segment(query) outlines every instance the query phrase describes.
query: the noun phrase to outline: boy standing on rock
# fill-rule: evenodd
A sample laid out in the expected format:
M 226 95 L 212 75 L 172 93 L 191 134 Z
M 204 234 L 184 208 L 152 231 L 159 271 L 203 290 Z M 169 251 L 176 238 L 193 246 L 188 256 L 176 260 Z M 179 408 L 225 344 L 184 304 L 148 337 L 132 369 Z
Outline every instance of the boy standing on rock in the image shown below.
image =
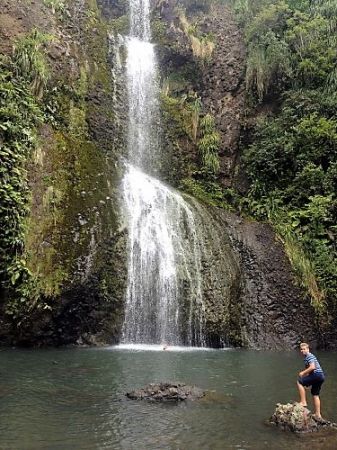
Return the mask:
M 315 417 L 318 419 L 322 419 L 321 415 L 320 406 L 320 399 L 319 395 L 320 393 L 321 387 L 325 379 L 324 373 L 317 359 L 309 350 L 309 345 L 306 343 L 300 343 L 300 351 L 304 357 L 305 369 L 299 373 L 299 377 L 297 383 L 298 388 L 300 397 L 300 404 L 305 407 L 307 406 L 306 398 L 306 394 L 305 387 L 311 386 L 311 393 L 313 397 L 313 401 L 315 410 Z

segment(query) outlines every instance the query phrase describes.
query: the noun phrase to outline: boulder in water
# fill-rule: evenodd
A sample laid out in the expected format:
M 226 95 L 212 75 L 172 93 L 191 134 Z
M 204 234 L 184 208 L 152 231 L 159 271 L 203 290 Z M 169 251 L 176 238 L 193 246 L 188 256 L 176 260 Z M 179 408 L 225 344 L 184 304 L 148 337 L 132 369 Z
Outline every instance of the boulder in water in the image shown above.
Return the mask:
M 137 389 L 126 393 L 127 397 L 135 400 L 144 399 L 152 401 L 173 401 L 177 402 L 187 400 L 195 400 L 201 398 L 205 395 L 205 392 L 198 388 L 194 386 L 189 386 L 183 383 L 174 383 L 164 382 L 162 383 L 151 383 L 141 389 Z
M 298 433 L 311 432 L 315 432 L 323 430 L 331 430 L 333 429 L 337 431 L 337 424 L 326 420 L 316 418 L 309 410 L 298 403 L 290 403 L 286 404 L 277 404 L 274 413 L 270 419 L 270 423 L 275 425 L 285 431 L 290 431 Z

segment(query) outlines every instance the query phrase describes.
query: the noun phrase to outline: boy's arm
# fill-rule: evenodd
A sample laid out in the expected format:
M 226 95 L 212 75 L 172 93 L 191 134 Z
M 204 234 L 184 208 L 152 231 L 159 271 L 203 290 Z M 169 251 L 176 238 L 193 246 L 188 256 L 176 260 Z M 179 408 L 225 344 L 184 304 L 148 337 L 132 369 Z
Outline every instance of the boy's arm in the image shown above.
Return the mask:
M 302 377 L 309 375 L 309 374 L 315 370 L 315 363 L 313 362 L 314 363 L 310 363 L 310 365 L 304 370 L 300 372 L 299 371 L 299 376 Z

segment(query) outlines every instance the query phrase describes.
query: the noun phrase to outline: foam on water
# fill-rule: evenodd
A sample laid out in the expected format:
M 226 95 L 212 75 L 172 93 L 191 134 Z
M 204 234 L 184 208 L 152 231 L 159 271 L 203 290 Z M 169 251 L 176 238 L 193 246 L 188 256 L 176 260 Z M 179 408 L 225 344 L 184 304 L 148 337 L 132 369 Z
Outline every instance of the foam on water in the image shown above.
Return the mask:
M 217 349 L 205 347 L 197 347 L 175 346 L 168 346 L 166 347 L 162 345 L 150 344 L 119 344 L 120 345 L 111 346 L 106 349 L 118 350 L 143 351 L 147 351 L 158 352 L 162 351 L 169 352 L 187 352 L 210 351 L 229 350 L 230 348 Z

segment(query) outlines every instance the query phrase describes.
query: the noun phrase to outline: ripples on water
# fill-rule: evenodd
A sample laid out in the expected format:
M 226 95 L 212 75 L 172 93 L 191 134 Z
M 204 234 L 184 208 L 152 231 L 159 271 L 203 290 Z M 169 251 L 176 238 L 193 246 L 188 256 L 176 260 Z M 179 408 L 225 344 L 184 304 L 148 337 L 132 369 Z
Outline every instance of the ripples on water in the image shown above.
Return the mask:
M 280 432 L 264 425 L 264 420 L 271 416 L 276 402 L 286 402 L 296 399 L 295 377 L 302 364 L 301 357 L 295 353 L 277 353 L 229 350 L 221 351 L 200 349 L 170 348 L 165 352 L 158 346 L 138 346 L 131 348 L 120 346 L 116 348 L 95 349 L 32 351 L 4 350 L 0 352 L 1 373 L 0 390 L 0 449 L 30 450 L 51 449 L 123 449 L 127 450 L 176 449 L 186 450 L 203 449 L 277 449 L 337 449 L 337 440 L 335 436 L 326 438 L 310 436 L 300 438 Z M 160 404 L 128 400 L 123 393 L 127 391 L 155 381 L 180 381 L 196 385 L 209 391 L 205 399 L 192 403 L 170 404 Z M 324 415 L 336 421 L 336 401 L 337 391 L 332 374 L 337 373 L 336 353 L 321 353 L 320 359 L 329 376 L 322 390 L 322 400 Z

